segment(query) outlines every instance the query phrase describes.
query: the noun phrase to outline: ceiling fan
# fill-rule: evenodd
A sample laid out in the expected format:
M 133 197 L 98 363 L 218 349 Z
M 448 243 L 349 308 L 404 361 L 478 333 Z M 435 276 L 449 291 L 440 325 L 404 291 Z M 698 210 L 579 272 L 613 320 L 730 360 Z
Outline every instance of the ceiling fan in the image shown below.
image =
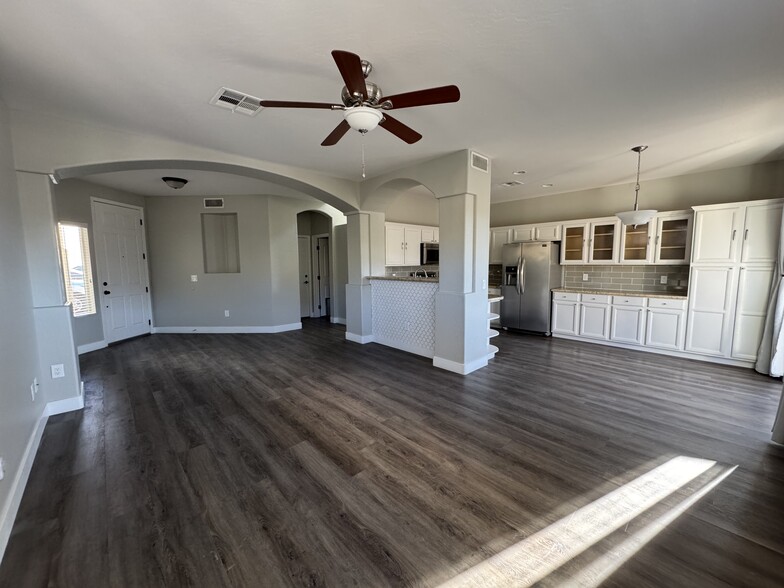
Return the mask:
M 372 130 L 377 126 L 381 126 L 407 143 L 412 144 L 420 140 L 422 135 L 385 112 L 390 110 L 437 104 L 457 102 L 461 96 L 457 86 L 450 85 L 383 97 L 380 87 L 365 80 L 372 70 L 372 65 L 355 54 L 347 51 L 335 50 L 331 52 L 345 83 L 341 95 L 342 104 L 265 100 L 261 100 L 261 106 L 268 108 L 308 108 L 338 110 L 344 111 L 344 119 L 326 138 L 320 145 L 325 146 L 334 145 L 352 128 L 364 134 Z

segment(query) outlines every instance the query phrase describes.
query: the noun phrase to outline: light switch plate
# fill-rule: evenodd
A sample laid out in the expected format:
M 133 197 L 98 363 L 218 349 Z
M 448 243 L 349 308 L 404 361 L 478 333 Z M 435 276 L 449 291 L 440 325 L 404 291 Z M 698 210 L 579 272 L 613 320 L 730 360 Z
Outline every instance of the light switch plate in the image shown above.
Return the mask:
M 665 285 L 668 283 L 668 279 L 666 275 L 662 275 L 660 278 L 660 283 Z
M 195 275 L 191 275 L 190 278 L 191 282 L 197 282 L 198 280 L 198 276 L 194 274 Z
M 64 369 L 64 364 L 51 364 L 51 375 L 53 379 L 62 378 L 65 376 Z
M 224 316 L 226 317 L 230 317 L 230 311 L 228 310 L 224 310 Z
M 588 281 L 589 279 L 589 275 L 586 273 L 585 272 L 582 276 L 582 281 Z

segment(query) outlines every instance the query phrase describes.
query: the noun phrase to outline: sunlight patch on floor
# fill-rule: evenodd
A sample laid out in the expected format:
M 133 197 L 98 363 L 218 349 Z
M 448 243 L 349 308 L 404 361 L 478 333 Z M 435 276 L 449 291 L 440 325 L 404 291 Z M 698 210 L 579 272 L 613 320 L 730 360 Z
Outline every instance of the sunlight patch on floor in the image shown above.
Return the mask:
M 603 539 L 716 465 L 715 461 L 683 456 L 678 456 L 653 469 L 554 523 L 445 582 L 440 588 L 484 587 L 495 588 L 532 585 L 590 547 Z M 597 559 L 569 580 L 572 586 L 594 586 L 607 577 L 659 532 L 731 473 L 733 468 L 714 479 L 655 521 L 644 527 L 622 543 L 620 549 Z

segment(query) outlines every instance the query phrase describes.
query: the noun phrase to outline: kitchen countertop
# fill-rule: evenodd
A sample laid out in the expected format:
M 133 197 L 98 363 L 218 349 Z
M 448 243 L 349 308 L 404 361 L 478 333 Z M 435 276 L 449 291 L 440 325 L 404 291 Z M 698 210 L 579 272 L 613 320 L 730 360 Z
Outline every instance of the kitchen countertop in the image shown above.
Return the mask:
M 663 292 L 625 291 L 617 291 L 590 289 L 568 288 L 556 288 L 551 290 L 554 292 L 577 293 L 586 294 L 620 296 L 657 298 L 674 299 L 683 300 L 687 299 L 687 295 Z
M 415 282 L 438 283 L 439 279 L 437 278 L 429 278 L 405 276 L 368 276 L 367 279 L 372 280 L 381 280 L 396 281 Z

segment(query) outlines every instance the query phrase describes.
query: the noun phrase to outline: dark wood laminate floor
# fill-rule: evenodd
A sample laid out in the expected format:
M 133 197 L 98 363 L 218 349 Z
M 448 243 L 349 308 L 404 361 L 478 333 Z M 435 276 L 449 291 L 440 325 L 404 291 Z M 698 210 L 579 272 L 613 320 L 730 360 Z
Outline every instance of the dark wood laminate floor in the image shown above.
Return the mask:
M 82 356 L 88 406 L 84 411 L 50 418 L 0 571 L 0 586 L 205 586 L 437 586 L 464 572 L 477 571 L 494 554 L 523 545 L 532 536 L 548 557 L 563 549 L 568 561 L 538 581 L 553 587 L 598 577 L 595 566 L 608 559 L 623 564 L 603 582 L 608 586 L 784 586 L 784 449 L 767 443 L 781 383 L 750 371 L 563 340 L 501 334 L 498 354 L 489 367 L 465 378 L 433 368 L 428 360 L 379 346 L 347 343 L 342 328 L 311 321 L 304 330 L 274 335 L 159 335 L 138 339 Z M 679 455 L 714 460 L 717 465 L 590 544 L 565 546 L 546 534 L 563 520 L 573 520 L 593 504 Z M 663 529 L 647 543 L 638 539 L 657 524 Z M 700 490 L 713 479 L 719 485 L 697 501 Z M 719 483 L 716 467 L 726 474 L 731 466 L 739 466 Z M 589 515 L 599 524 L 603 511 Z

